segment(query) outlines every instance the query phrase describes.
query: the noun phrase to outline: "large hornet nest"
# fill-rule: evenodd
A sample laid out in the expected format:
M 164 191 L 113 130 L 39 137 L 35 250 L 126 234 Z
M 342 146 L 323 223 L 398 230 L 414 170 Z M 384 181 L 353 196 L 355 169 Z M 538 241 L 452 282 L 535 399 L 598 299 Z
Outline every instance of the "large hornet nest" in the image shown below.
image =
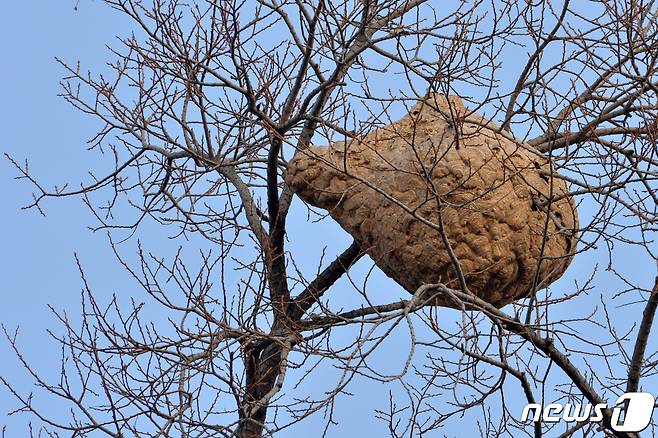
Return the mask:
M 574 233 L 578 226 L 576 208 L 563 179 L 555 177 L 552 163 L 528 145 L 499 130 L 491 121 L 469 112 L 458 97 L 431 94 L 400 120 L 371 132 L 363 137 L 322 147 L 312 146 L 297 152 L 289 164 L 284 180 L 300 198 L 309 204 L 325 209 L 349 233 L 358 241 L 382 271 L 413 294 L 422 284 L 441 283 L 456 289 L 460 288 L 456 259 L 469 290 L 483 300 L 497 307 L 501 307 L 548 285 L 560 277 L 569 265 L 575 245 Z M 436 304 L 453 306 L 448 299 Z M 450 245 L 455 258 L 450 256 L 446 242 Z

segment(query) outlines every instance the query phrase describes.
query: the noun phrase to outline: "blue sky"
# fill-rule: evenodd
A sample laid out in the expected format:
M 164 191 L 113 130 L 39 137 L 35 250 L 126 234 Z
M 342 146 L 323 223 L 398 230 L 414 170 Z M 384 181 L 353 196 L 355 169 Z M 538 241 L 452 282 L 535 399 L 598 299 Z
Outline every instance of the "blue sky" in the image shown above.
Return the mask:
M 125 19 L 99 1 L 82 0 L 76 11 L 74 0 L 62 0 L 57 2 L 6 2 L 0 21 L 0 39 L 3 49 L 3 60 L 0 74 L 0 126 L 3 134 L 0 149 L 21 162 L 28 157 L 31 171 L 47 186 L 69 182 L 73 185 L 88 180 L 87 171 L 95 166 L 104 168 L 95 158 L 95 153 L 86 151 L 85 142 L 99 129 L 96 121 L 79 113 L 58 96 L 59 81 L 66 72 L 54 61 L 56 56 L 71 63 L 81 59 L 83 69 L 101 70 L 109 57 L 104 45 L 113 43 L 117 35 L 127 35 L 132 28 Z M 27 358 L 46 375 L 57 376 L 60 352 L 54 342 L 49 341 L 46 329 L 58 326 L 47 304 L 59 310 L 65 309 L 74 322 L 79 308 L 81 282 L 73 254 L 78 254 L 98 296 L 108 296 L 115 292 L 139 294 L 134 283 L 117 264 L 103 232 L 92 233 L 87 227 L 95 222 L 80 198 L 69 198 L 47 201 L 44 205 L 45 218 L 35 210 L 24 211 L 20 208 L 31 200 L 32 187 L 25 181 L 13 180 L 17 173 L 6 159 L 0 162 L 0 195 L 4 201 L 0 223 L 0 239 L 3 249 L 0 266 L 3 293 L 0 320 L 10 332 L 20 325 L 19 342 Z M 369 407 L 385 400 L 386 392 L 379 384 L 361 379 L 358 395 L 337 408 L 345 424 L 335 429 L 329 436 L 370 430 L 369 421 L 363 421 L 373 412 Z M 650 286 L 655 270 L 653 262 L 644 256 L 622 248 L 620 269 L 635 274 L 639 282 Z M 3 360 L 0 364 L 0 373 L 21 388 L 29 391 L 28 380 L 5 343 L 0 341 Z M 7 392 L 0 389 L 0 425 L 8 424 L 8 436 L 21 436 L 27 419 L 23 417 L 4 418 L 16 405 Z M 167 233 L 152 225 L 141 230 L 138 236 L 148 246 L 166 251 L 172 250 L 178 243 L 166 239 Z M 593 252 L 578 258 L 562 283 L 566 287 L 582 272 L 581 280 L 596 262 L 606 263 Z M 303 241 L 315 237 L 313 225 L 304 225 L 300 240 L 291 246 L 316 261 L 321 247 L 307 247 Z M 595 293 L 610 293 L 621 288 L 612 275 L 603 274 L 598 280 Z M 280 436 L 292 436 L 304 432 L 316 431 L 322 419 L 318 418 Z M 331 242 L 337 250 L 350 240 L 344 233 L 334 229 Z M 398 360 L 393 347 L 379 359 L 384 362 Z M 61 411 L 61 405 L 46 401 L 46 409 L 54 414 Z M 387 282 L 389 299 L 402 295 Z M 629 312 L 621 318 L 630 319 L 637 314 L 623 308 L 619 312 Z M 128 253 L 134 250 L 134 241 L 123 246 Z
M 106 59 L 104 45 L 111 42 L 116 34 L 128 31 L 119 17 L 98 1 L 86 1 L 75 11 L 75 1 L 64 0 L 60 2 L 11 2 L 3 5 L 4 11 L 0 18 L 0 38 L 5 56 L 0 74 L 0 99 L 4 104 L 0 110 L 0 123 L 3 133 L 0 149 L 21 160 L 29 157 L 30 170 L 42 177 L 48 187 L 68 180 L 73 183 L 84 179 L 90 156 L 83 144 L 98 129 L 92 120 L 83 118 L 62 99 L 58 97 L 60 80 L 65 71 L 53 59 L 57 56 L 69 61 L 84 59 L 90 66 L 101 67 Z M 35 211 L 24 211 L 20 208 L 31 199 L 32 188 L 26 182 L 13 180 L 17 174 L 4 156 L 0 166 L 0 190 L 6 203 L 3 207 L 1 241 L 4 248 L 0 270 L 3 279 L 3 304 L 0 310 L 0 321 L 11 331 L 20 325 L 19 341 L 26 355 L 38 368 L 55 377 L 60 354 L 55 344 L 49 341 L 45 329 L 57 327 L 47 304 L 59 309 L 68 309 L 73 319 L 79 311 L 78 307 L 81 285 L 74 258 L 76 250 L 90 270 L 99 289 L 108 293 L 126 286 L 126 277 L 119 274 L 116 264 L 109 261 L 111 253 L 103 235 L 87 230 L 92 219 L 81 200 L 72 198 L 49 204 L 45 210 L 46 218 Z M 16 406 L 5 390 L 0 392 L 0 423 L 8 423 L 8 436 L 25 436 L 25 418 L 5 418 L 8 411 Z M 0 373 L 24 389 L 30 388 L 16 361 L 10 354 L 6 343 L 2 343 Z M 49 409 L 56 410 L 58 405 L 50 403 Z

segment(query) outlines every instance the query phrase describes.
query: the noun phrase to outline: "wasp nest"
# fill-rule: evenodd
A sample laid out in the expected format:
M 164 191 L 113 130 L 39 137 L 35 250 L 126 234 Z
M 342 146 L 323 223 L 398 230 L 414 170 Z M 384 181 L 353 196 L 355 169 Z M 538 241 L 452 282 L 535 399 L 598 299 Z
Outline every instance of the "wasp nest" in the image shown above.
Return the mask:
M 550 162 L 526 144 L 500 132 L 492 122 L 469 112 L 458 98 L 435 94 L 418 103 L 401 120 L 373 131 L 363 137 L 325 147 L 310 147 L 297 153 L 288 165 L 285 181 L 299 197 L 309 204 L 326 209 L 333 218 L 360 243 L 382 271 L 412 293 L 424 283 L 442 283 L 460 289 L 455 258 L 470 291 L 494 306 L 500 307 L 531 294 L 535 281 L 537 288 L 545 287 L 561 276 L 568 266 L 575 243 L 574 233 L 578 225 L 575 204 L 567 194 L 567 187 L 563 179 L 551 177 L 554 173 Z M 436 304 L 452 305 L 445 301 Z

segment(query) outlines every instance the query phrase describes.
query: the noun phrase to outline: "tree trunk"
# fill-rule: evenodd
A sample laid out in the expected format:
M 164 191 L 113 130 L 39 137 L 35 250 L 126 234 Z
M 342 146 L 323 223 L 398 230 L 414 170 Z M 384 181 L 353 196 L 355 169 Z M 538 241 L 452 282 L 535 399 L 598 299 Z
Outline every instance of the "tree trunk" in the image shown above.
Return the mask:
M 254 351 L 247 354 L 247 390 L 241 404 L 241 417 L 237 433 L 238 438 L 255 438 L 262 437 L 270 398 L 263 400 L 274 387 L 281 371 L 281 362 L 285 359 L 282 354 L 287 355 L 282 346 L 274 341 L 263 347 L 262 352 Z M 254 409 L 255 404 L 260 405 Z

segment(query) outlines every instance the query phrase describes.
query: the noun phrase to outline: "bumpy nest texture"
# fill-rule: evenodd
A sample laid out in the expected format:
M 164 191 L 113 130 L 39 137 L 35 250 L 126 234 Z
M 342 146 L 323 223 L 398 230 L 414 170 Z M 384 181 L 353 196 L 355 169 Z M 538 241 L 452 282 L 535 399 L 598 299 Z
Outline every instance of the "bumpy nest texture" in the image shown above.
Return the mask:
M 570 262 L 577 222 L 576 208 L 562 179 L 550 177 L 552 165 L 549 161 L 526 144 L 500 132 L 493 123 L 467 110 L 459 98 L 433 94 L 416 104 L 408 114 L 400 120 L 354 140 L 325 147 L 311 147 L 297 152 L 288 165 L 285 181 L 299 197 L 309 204 L 326 209 L 333 218 L 360 243 L 382 271 L 413 294 L 422 284 L 439 282 L 459 290 L 458 272 L 446 245 L 447 239 L 471 292 L 492 305 L 500 307 L 531 294 L 535 281 L 540 289 L 559 278 Z M 454 306 L 448 299 L 435 304 Z M 441 221 L 446 239 L 441 236 Z

